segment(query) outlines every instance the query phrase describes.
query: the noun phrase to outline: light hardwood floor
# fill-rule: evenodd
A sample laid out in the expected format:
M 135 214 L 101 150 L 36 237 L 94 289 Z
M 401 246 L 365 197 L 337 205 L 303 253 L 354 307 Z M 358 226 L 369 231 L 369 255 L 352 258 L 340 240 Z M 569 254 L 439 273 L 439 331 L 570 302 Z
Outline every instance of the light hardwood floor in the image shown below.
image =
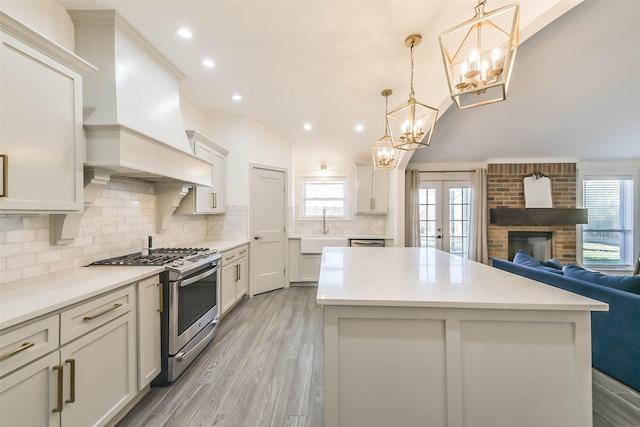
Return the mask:
M 299 427 L 323 427 L 322 317 L 320 307 L 315 303 L 316 287 L 295 287 L 289 289 L 274 291 L 244 300 L 223 319 L 216 339 L 181 378 L 170 386 L 154 388 L 117 426 L 166 426 Z M 640 426 L 640 394 L 594 369 L 593 391 L 594 427 Z

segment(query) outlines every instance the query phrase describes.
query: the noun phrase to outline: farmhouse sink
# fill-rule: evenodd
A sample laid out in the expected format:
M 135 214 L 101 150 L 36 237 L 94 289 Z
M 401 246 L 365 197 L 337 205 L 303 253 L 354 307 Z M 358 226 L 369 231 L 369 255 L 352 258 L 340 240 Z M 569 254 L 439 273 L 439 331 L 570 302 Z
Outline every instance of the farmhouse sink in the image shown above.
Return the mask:
M 305 236 L 301 238 L 301 242 L 300 249 L 301 253 L 321 254 L 323 249 L 325 246 L 344 247 L 348 246 L 348 241 L 347 237 L 341 236 L 326 236 Z

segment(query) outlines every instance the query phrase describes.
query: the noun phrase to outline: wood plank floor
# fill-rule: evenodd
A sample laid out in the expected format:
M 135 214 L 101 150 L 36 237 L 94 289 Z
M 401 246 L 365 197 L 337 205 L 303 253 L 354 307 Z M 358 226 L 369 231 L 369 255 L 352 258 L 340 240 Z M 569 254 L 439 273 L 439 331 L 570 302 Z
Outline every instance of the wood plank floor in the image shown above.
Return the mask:
M 119 423 L 119 427 L 191 426 L 276 427 L 320 427 L 324 426 L 323 411 L 322 313 L 315 301 L 316 287 L 295 287 L 260 295 L 244 300 L 222 320 L 217 337 L 183 376 L 170 386 L 153 388 Z M 594 369 L 593 391 L 594 427 L 640 426 L 640 394 Z

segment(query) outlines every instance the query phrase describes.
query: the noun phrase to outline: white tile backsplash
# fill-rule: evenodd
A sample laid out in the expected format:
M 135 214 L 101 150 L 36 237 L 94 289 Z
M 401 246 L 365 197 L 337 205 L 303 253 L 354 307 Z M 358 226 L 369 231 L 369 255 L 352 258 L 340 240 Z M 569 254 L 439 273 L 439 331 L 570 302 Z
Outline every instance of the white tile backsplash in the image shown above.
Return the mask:
M 94 261 L 140 251 L 143 237 L 149 235 L 153 236 L 153 246 L 184 246 L 205 240 L 232 239 L 245 239 L 248 235 L 248 207 L 244 205 L 228 205 L 226 215 L 173 215 L 167 222 L 167 230 L 160 234 L 155 234 L 155 197 L 153 184 L 135 180 L 113 177 L 82 218 L 78 237 L 69 245 L 50 246 L 50 215 L 0 215 L 0 284 L 38 276 L 57 271 L 84 266 Z

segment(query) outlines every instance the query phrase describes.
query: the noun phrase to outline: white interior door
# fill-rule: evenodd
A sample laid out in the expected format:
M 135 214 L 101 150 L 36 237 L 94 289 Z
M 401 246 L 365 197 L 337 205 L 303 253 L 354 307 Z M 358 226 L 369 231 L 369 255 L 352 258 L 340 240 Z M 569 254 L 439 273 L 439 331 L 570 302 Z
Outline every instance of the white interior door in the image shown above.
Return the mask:
M 251 215 L 252 233 L 250 253 L 250 261 L 251 279 L 250 294 L 253 295 L 285 287 L 286 209 L 286 177 L 284 171 L 268 169 L 261 167 L 253 166 L 251 172 L 251 204 L 250 209 Z
M 470 183 L 466 181 L 421 181 L 419 194 L 420 214 L 421 246 L 437 248 L 464 257 L 468 257 L 469 237 L 470 203 Z

